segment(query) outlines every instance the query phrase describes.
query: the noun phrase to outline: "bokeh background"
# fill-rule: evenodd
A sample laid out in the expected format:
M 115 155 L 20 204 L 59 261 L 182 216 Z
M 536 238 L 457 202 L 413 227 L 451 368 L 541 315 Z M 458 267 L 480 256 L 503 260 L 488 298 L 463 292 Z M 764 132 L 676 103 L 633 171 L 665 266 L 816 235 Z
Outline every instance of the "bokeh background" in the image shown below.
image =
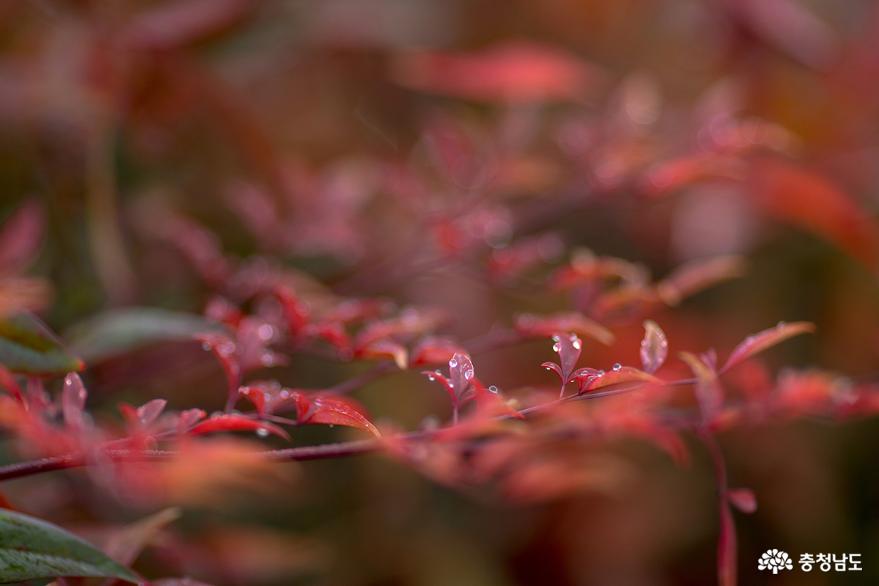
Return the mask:
M 878 205 L 879 10 L 871 0 L 441 0 L 117 0 L 10 0 L 0 4 L 0 218 L 34 199 L 48 212 L 45 244 L 31 274 L 47 278 L 54 292 L 44 319 L 70 339 L 87 319 L 115 307 L 145 306 L 197 313 L 204 309 L 208 288 L 169 240 L 182 216 L 204 228 L 190 245 L 196 252 L 216 246 L 240 259 L 266 254 L 339 292 L 444 308 L 455 316 L 446 331 L 464 340 L 482 334 L 517 312 L 563 310 L 569 301 L 546 290 L 538 274 L 523 289 L 491 285 L 465 261 L 418 265 L 433 245 L 423 223 L 426 214 L 468 214 L 488 189 L 502 211 L 481 220 L 489 244 L 503 247 L 513 225 L 503 208 L 534 221 L 524 235 L 552 230 L 567 245 L 643 263 L 657 276 L 690 259 L 736 253 L 748 258 L 747 274 L 654 315 L 677 350 L 728 349 L 747 334 L 784 320 L 812 320 L 819 332 L 772 351 L 768 364 L 830 369 L 864 382 L 876 380 L 879 354 L 879 293 L 873 223 Z M 695 442 L 692 463 L 681 469 L 646 441 L 609 447 L 630 462 L 637 479 L 610 493 L 589 491 L 537 503 L 514 504 L 437 485 L 394 461 L 377 456 L 293 465 L 296 482 L 257 497 L 187 506 L 174 536 L 141 560 L 143 571 L 184 573 L 215 584 L 509 585 L 516 584 L 706 584 L 715 581 L 716 508 L 710 462 Z M 869 420 L 841 424 L 812 420 L 752 427 L 722 436 L 734 483 L 756 490 L 759 512 L 738 518 L 742 584 L 871 584 L 879 580 L 879 475 L 875 453 L 879 424 Z M 779 213 L 767 214 L 749 197 L 761 188 L 749 182 L 702 181 L 668 197 L 645 198 L 628 173 L 698 148 L 704 120 L 716 110 L 777 125 L 786 155 L 843 193 L 843 221 L 820 221 L 836 213 L 808 182 L 793 189 Z M 224 381 L 218 365 L 194 344 L 152 346 L 92 364 L 86 373 L 93 409 L 110 411 L 117 402 L 167 397 L 175 407 L 223 407 Z M 453 79 L 451 64 L 424 60 L 424 50 L 471 55 L 511 41 L 562 53 L 582 70 L 576 82 L 531 101 L 477 82 L 494 74 L 476 67 Z M 113 501 L 76 474 L 45 476 L 8 484 L 7 497 L 34 512 L 82 526 L 131 518 L 129 505 Z M 376 419 L 412 429 L 430 415 L 447 416 L 445 397 L 415 372 L 400 372 L 356 392 Z M 475 356 L 480 377 L 506 388 L 548 384 L 539 362 L 552 358 L 548 343 L 541 342 Z M 770 546 L 793 552 L 862 552 L 864 573 L 760 575 L 756 557 Z M 320 389 L 342 381 L 364 367 L 295 356 L 290 365 L 265 374 L 290 385 Z M 587 346 L 583 361 L 598 366 L 637 361 L 638 321 L 620 326 L 614 347 Z M 302 445 L 357 435 L 336 429 L 302 429 L 293 440 Z M 442 170 L 426 137 L 435 131 L 450 136 Z M 273 218 L 272 201 L 297 201 L 283 218 Z M 402 170 L 417 170 L 426 185 L 411 185 Z M 499 150 L 516 163 L 496 166 Z M 559 215 L 558 200 L 577 202 Z

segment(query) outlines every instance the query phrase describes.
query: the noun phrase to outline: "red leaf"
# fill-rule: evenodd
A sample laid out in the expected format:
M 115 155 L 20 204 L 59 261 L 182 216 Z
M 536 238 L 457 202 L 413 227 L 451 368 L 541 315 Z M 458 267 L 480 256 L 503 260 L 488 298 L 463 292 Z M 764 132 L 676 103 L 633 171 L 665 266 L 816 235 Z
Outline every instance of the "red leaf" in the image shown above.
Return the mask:
M 720 282 L 742 276 L 744 272 L 745 264 L 743 258 L 736 256 L 723 256 L 706 259 L 701 259 L 687 263 L 679 267 L 657 284 L 656 289 L 658 295 L 666 304 L 675 305 L 682 299 Z
M 559 356 L 560 365 L 552 362 L 546 362 L 540 365 L 547 369 L 554 371 L 560 378 L 563 386 L 572 380 L 572 375 L 580 356 L 582 349 L 582 341 L 577 335 L 573 334 L 557 334 L 553 335 L 553 349 Z
M 352 352 L 352 342 L 350 337 L 341 322 L 332 321 L 334 322 L 324 322 L 309 324 L 303 328 L 302 332 L 305 337 L 312 338 L 319 338 L 324 340 L 337 349 L 337 350 L 342 357 L 349 357 Z
M 366 358 L 381 358 L 390 359 L 401 369 L 407 368 L 408 364 L 408 353 L 405 347 L 396 342 L 388 340 L 381 340 L 373 342 L 357 351 L 356 356 Z
M 736 159 L 728 156 L 721 156 L 715 153 L 702 153 L 694 155 L 689 155 L 663 162 L 656 166 L 647 173 L 643 181 L 646 194 L 652 197 L 661 197 L 678 191 L 694 184 L 709 180 L 742 180 L 745 175 L 745 169 L 742 163 Z
M 815 328 L 814 324 L 807 322 L 795 322 L 787 324 L 780 322 L 777 326 L 762 331 L 748 337 L 733 350 L 720 372 L 726 371 L 745 360 L 779 343 L 797 335 L 813 332 Z
M 415 52 L 404 55 L 397 63 L 395 77 L 400 84 L 418 90 L 469 99 L 506 102 L 538 102 L 552 100 L 581 100 L 598 78 L 597 71 L 570 55 L 555 49 L 531 43 L 509 42 L 475 52 Z
M 20 272 L 32 262 L 38 253 L 43 236 L 45 220 L 43 208 L 36 201 L 31 201 L 19 208 L 2 226 L 0 230 L 0 274 L 8 274 Z
M 713 421 L 721 409 L 723 402 L 723 390 L 720 386 L 713 362 L 709 362 L 703 358 L 687 352 L 682 352 L 679 356 L 690 368 L 696 378 L 695 392 L 703 417 L 707 421 Z
M 250 418 L 243 415 L 235 414 L 222 414 L 215 415 L 191 428 L 188 433 L 192 435 L 199 435 L 211 433 L 235 431 L 252 431 L 262 436 L 267 435 L 270 433 L 282 438 L 289 440 L 289 434 L 283 429 L 271 423 Z
M 178 433 L 183 433 L 187 431 L 199 421 L 205 418 L 207 414 L 204 410 L 196 408 L 181 411 L 177 418 L 177 425 Z
M 727 491 L 727 500 L 740 511 L 747 514 L 753 514 L 757 509 L 757 502 L 755 494 L 752 490 L 743 488 L 731 489 Z
M 463 351 L 460 345 L 453 341 L 447 338 L 433 337 L 427 337 L 422 340 L 414 347 L 410 361 L 410 365 L 439 364 L 445 364 L 456 353 Z
M 753 172 L 753 186 L 748 192 L 754 194 L 757 202 L 769 215 L 819 235 L 834 243 L 872 269 L 879 267 L 879 231 L 870 215 L 846 194 L 824 178 L 812 172 L 782 161 L 765 159 L 755 164 Z
M 422 335 L 427 333 L 441 323 L 443 316 L 442 312 L 427 310 L 418 310 L 409 308 L 402 311 L 399 316 L 370 323 L 357 335 L 355 345 L 358 351 L 380 340 L 384 340 L 388 338 L 405 336 Z
M 381 435 L 377 428 L 373 425 L 361 411 L 359 407 L 349 400 L 336 397 L 324 396 L 318 396 L 313 399 L 305 418 L 300 420 L 301 423 L 339 425 L 363 429 L 376 436 Z
M 567 332 L 594 339 L 606 345 L 612 344 L 614 339 L 613 333 L 603 326 L 579 313 L 559 313 L 554 315 L 541 316 L 526 314 L 518 316 L 515 321 L 515 328 L 521 334 L 528 336 L 542 337 L 551 336 L 559 332 Z
M 295 336 L 308 323 L 309 319 L 308 312 L 305 305 L 299 300 L 292 290 L 286 287 L 280 286 L 274 288 L 273 292 L 281 306 L 289 333 Z
M 668 344 L 667 339 L 663 331 L 656 323 L 651 320 L 644 321 L 645 334 L 640 346 L 640 354 L 643 370 L 648 373 L 654 373 L 662 366 L 666 359 L 668 351 Z
M 148 426 L 157 420 L 167 405 L 167 401 L 163 399 L 154 399 L 137 408 L 136 413 L 140 421 L 144 426 Z
M 661 379 L 656 377 L 651 374 L 631 367 L 616 365 L 609 371 L 598 371 L 590 368 L 578 370 L 573 377 L 578 383 L 580 393 L 597 390 L 602 388 L 636 382 L 647 383 L 662 383 Z
M 175 49 L 196 43 L 219 34 L 237 24 L 256 8 L 258 3 L 253 0 L 178 0 L 174 2 L 161 4 L 145 11 L 122 31 L 123 39 L 132 46 L 142 49 Z
M 66 425 L 71 428 L 81 428 L 84 424 L 84 407 L 87 397 L 87 392 L 79 376 L 74 373 L 70 373 L 65 378 L 62 391 L 62 411 L 64 420 Z
M 524 238 L 507 247 L 493 251 L 489 259 L 488 268 L 493 278 L 503 281 L 513 279 L 533 267 L 549 262 L 561 256 L 564 250 L 564 244 L 561 238 L 555 234 L 545 234 L 538 236 Z
M 237 390 L 240 384 L 241 376 L 241 366 L 237 354 L 237 348 L 235 342 L 226 336 L 218 334 L 206 334 L 195 337 L 202 343 L 204 349 L 212 352 L 222 366 L 227 382 L 227 386 L 229 397 L 237 396 Z

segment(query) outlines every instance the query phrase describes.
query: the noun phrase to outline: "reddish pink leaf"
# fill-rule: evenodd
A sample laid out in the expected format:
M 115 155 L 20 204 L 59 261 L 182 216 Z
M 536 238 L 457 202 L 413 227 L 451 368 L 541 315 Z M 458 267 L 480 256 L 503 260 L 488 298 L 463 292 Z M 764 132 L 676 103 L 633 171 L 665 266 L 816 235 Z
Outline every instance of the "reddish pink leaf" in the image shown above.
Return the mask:
M 642 366 L 644 371 L 651 374 L 656 372 L 664 363 L 666 359 L 668 351 L 668 344 L 667 339 L 663 331 L 656 323 L 651 320 L 646 320 L 644 323 L 645 334 L 640 346 L 640 355 Z
M 765 159 L 754 165 L 752 187 L 748 190 L 769 215 L 819 235 L 834 243 L 873 270 L 879 268 L 879 231 L 870 215 L 846 194 L 824 178 L 805 169 L 774 159 Z
M 553 362 L 545 362 L 540 365 L 545 368 L 554 372 L 559 376 L 563 386 L 572 380 L 573 373 L 580 356 L 582 349 L 582 340 L 575 334 L 555 334 L 553 337 L 553 349 L 559 356 L 560 365 Z
M 684 298 L 723 281 L 739 277 L 744 274 L 745 263 L 743 258 L 736 256 L 723 256 L 706 259 L 702 259 L 690 262 L 679 267 L 657 284 L 656 289 L 658 295 L 666 304 L 675 305 Z
M 443 321 L 443 314 L 437 311 L 410 309 L 402 310 L 400 316 L 370 323 L 356 337 L 355 346 L 358 351 L 378 341 L 394 337 L 424 335 L 438 326 Z
M 302 332 L 305 337 L 323 339 L 336 349 L 342 357 L 350 357 L 352 350 L 352 341 L 350 337 L 341 322 L 322 322 L 309 324 L 303 328 Z
M 815 328 L 814 324 L 807 322 L 794 322 L 788 324 L 781 322 L 776 326 L 762 331 L 748 337 L 733 350 L 721 371 L 726 371 L 745 360 L 781 342 L 798 335 L 813 332 Z
M 474 53 L 432 52 L 418 52 L 404 55 L 397 64 L 395 75 L 397 82 L 414 89 L 470 99 L 509 102 L 537 102 L 551 100 L 581 100 L 597 79 L 597 72 L 574 57 L 554 49 L 530 43 L 519 42 L 499 45 Z
M 632 286 L 641 285 L 647 282 L 649 275 L 644 267 L 621 259 L 610 257 L 598 257 L 590 251 L 576 253 L 568 266 L 560 269 L 550 279 L 551 286 L 558 290 L 567 290 L 574 287 L 589 284 L 598 280 L 613 279 Z
M 662 381 L 651 374 L 635 368 L 615 364 L 611 370 L 607 371 L 597 371 L 594 369 L 582 369 L 577 371 L 574 376 L 578 383 L 580 393 L 588 392 L 607 387 L 631 383 L 653 383 L 660 384 Z
M 274 288 L 273 293 L 280 303 L 285 319 L 289 333 L 294 336 L 299 333 L 309 320 L 308 312 L 306 307 L 299 299 L 292 290 L 287 287 L 279 286 Z
M 271 433 L 279 437 L 289 440 L 289 434 L 283 429 L 271 423 L 250 418 L 243 415 L 235 414 L 220 414 L 213 416 L 189 429 L 188 433 L 192 435 L 200 435 L 212 433 L 238 431 L 253 431 L 262 437 Z
M 433 337 L 427 337 L 422 340 L 414 347 L 410 361 L 411 365 L 438 364 L 446 364 L 454 354 L 464 351 L 459 344 L 447 338 Z
M 564 244 L 561 238 L 555 234 L 545 234 L 528 238 L 524 238 L 507 247 L 493 251 L 489 259 L 488 268 L 493 278 L 503 281 L 513 279 L 532 268 L 557 259 L 564 250 Z
M 136 413 L 140 421 L 144 426 L 148 426 L 155 422 L 164 410 L 167 404 L 167 401 L 163 399 L 154 399 L 137 408 Z
M 752 490 L 743 488 L 731 489 L 727 491 L 727 497 L 730 503 L 743 513 L 750 514 L 754 513 L 757 509 L 757 502 L 755 494 Z
M 357 351 L 356 356 L 366 358 L 382 358 L 391 360 L 401 369 L 407 368 L 408 364 L 408 351 L 400 344 L 396 342 L 388 340 L 381 340 L 373 342 Z
M 709 357 L 700 357 L 687 352 L 682 352 L 679 356 L 690 368 L 696 378 L 695 392 L 704 420 L 713 421 L 719 413 L 723 403 L 724 394 L 719 382 L 715 368 L 713 355 Z
M 164 3 L 146 10 L 135 18 L 121 33 L 124 40 L 132 46 L 142 49 L 175 49 L 196 43 L 219 34 L 237 24 L 256 8 L 258 3 L 254 0 L 178 0 L 170 3 Z
M 794 0 L 724 0 L 727 10 L 751 33 L 773 47 L 805 65 L 819 69 L 824 69 L 833 63 L 840 49 L 839 42 L 833 29 L 809 11 L 803 4 Z
M 71 428 L 82 428 L 84 424 L 84 408 L 87 397 L 87 392 L 78 374 L 70 373 L 65 378 L 62 391 L 62 411 L 64 420 L 66 425 Z
M 745 168 L 741 162 L 729 156 L 722 156 L 715 153 L 702 153 L 694 155 L 689 155 L 663 162 L 649 171 L 644 179 L 644 188 L 647 195 L 653 197 L 661 197 L 678 191 L 694 184 L 709 180 L 742 180 L 745 176 Z
M 218 334 L 205 334 L 196 337 L 202 344 L 204 349 L 213 353 L 220 363 L 226 378 L 229 397 L 237 397 L 237 390 L 240 384 L 241 376 L 241 367 L 238 356 L 236 343 L 226 336 Z
M 451 381 L 438 370 L 434 371 L 423 371 L 422 374 L 426 376 L 431 382 L 437 381 L 443 386 L 449 395 L 453 405 L 457 406 L 459 404 L 458 395 Z
M 542 337 L 551 336 L 559 332 L 567 332 L 594 339 L 606 345 L 613 343 L 614 337 L 613 333 L 603 326 L 579 313 L 559 313 L 554 315 L 541 316 L 526 314 L 518 316 L 515 321 L 515 328 L 521 334 L 527 336 Z
M 363 429 L 376 436 L 381 435 L 377 428 L 370 422 L 359 406 L 352 401 L 336 397 L 324 396 L 316 396 L 313 400 L 304 420 L 300 418 L 300 422 L 310 424 L 320 424 L 339 425 Z
M 204 410 L 196 408 L 181 411 L 177 418 L 177 428 L 179 433 L 184 433 L 192 427 L 198 422 L 205 418 L 207 414 Z
M 39 250 L 43 235 L 45 220 L 43 208 L 36 201 L 31 201 L 18 209 L 0 228 L 0 274 L 18 273 L 33 261 Z

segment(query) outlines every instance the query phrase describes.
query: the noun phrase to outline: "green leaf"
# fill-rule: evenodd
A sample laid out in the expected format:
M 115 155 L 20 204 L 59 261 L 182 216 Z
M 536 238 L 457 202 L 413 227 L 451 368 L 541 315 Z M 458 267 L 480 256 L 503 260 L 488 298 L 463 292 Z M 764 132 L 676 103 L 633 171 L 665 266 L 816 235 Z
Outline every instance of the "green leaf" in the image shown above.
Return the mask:
M 7 583 L 43 578 L 70 577 L 93 577 L 116 578 L 137 584 L 141 580 L 130 570 L 120 565 L 87 542 L 56 526 L 41 520 L 0 508 L 0 582 Z
M 27 313 L 0 319 L 0 364 L 13 372 L 44 375 L 64 373 L 81 370 L 83 366 L 82 361 L 68 354 L 54 335 L 36 318 Z
M 73 347 L 78 354 L 91 363 L 139 349 L 158 342 L 192 339 L 196 334 L 204 333 L 223 332 L 223 327 L 198 315 L 152 308 L 130 308 L 109 312 L 76 326 L 69 334 Z

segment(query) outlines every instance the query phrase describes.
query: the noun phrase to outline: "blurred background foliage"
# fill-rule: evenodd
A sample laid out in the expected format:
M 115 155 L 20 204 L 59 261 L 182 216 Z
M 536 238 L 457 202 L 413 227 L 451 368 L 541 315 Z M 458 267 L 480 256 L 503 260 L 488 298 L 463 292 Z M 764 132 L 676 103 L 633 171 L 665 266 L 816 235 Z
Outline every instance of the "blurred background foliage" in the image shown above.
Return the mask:
M 456 315 L 449 332 L 465 340 L 489 330 L 515 312 L 562 310 L 568 302 L 539 284 L 524 292 L 486 286 L 457 264 L 392 279 L 396 264 L 418 254 L 418 213 L 435 204 L 388 194 L 381 177 L 392 164 L 421 169 L 432 165 L 424 140 L 427 125 L 451 120 L 478 144 L 501 131 L 526 135 L 529 161 L 503 199 L 538 214 L 563 192 L 581 195 L 582 203 L 550 225 L 569 245 L 644 263 L 657 276 L 692 258 L 719 253 L 745 254 L 748 274 L 655 315 L 676 350 L 729 349 L 746 334 L 783 320 L 813 320 L 819 333 L 777 349 L 769 362 L 838 370 L 862 381 L 876 380 L 879 346 L 876 266 L 820 234 L 761 215 L 741 197 L 751 186 L 708 183 L 669 198 L 643 199 L 626 185 L 596 194 L 595 181 L 565 149 L 565 133 L 610 120 L 626 86 L 649 112 L 655 99 L 665 113 L 658 135 L 672 153 L 690 141 L 688 121 L 711 92 L 731 88 L 744 116 L 775 122 L 796 138 L 795 160 L 832 181 L 872 225 L 879 204 L 877 110 L 879 102 L 879 11 L 871 0 L 540 0 L 264 0 L 10 0 L 0 4 L 0 218 L 35 198 L 49 214 L 44 247 L 32 273 L 48 278 L 55 292 L 45 320 L 63 334 L 109 308 L 137 305 L 200 313 L 209 292 L 176 252 L 150 236 L 164 221 L 152 206 L 157 200 L 205 226 L 226 252 L 243 258 L 266 253 L 348 294 L 385 296 L 402 304 L 439 305 Z M 173 568 L 217 584 L 505 585 L 510 584 L 705 584 L 714 581 L 715 514 L 711 467 L 697 444 L 691 466 L 680 469 L 648 444 L 626 443 L 608 448 L 624 456 L 637 480 L 612 493 L 568 496 L 545 503 L 515 506 L 445 489 L 386 459 L 374 457 L 302 464 L 293 487 L 222 506 L 187 507 L 174 541 L 144 557 L 144 568 Z M 867 584 L 879 581 L 879 481 L 874 450 L 879 428 L 871 421 L 840 425 L 809 421 L 745 429 L 722 437 L 735 483 L 755 488 L 760 506 L 757 515 L 739 519 L 742 584 Z M 520 105 L 420 89 L 405 73 L 405 59 L 418 49 L 474 51 L 510 40 L 534 42 L 568 53 L 589 71 L 587 89 L 574 98 Z M 223 406 L 223 373 L 197 346 L 181 343 L 147 348 L 91 368 L 86 374 L 96 409 L 163 396 L 175 406 Z M 83 478 L 54 475 L 11 483 L 7 496 L 33 511 L 84 524 L 130 518 L 131 511 L 92 494 Z M 444 397 L 412 371 L 364 387 L 356 395 L 377 419 L 415 428 L 427 415 L 447 413 Z M 759 575 L 755 559 L 768 546 L 795 552 L 862 552 L 864 574 Z M 547 342 L 478 355 L 479 376 L 504 388 L 548 382 L 538 364 L 552 356 Z M 289 242 L 264 242 L 245 226 L 247 213 L 293 186 L 316 194 L 288 222 Z M 321 388 L 343 381 L 363 367 L 298 357 L 270 375 L 288 385 Z M 587 363 L 635 362 L 640 323 L 620 327 L 615 346 L 586 348 Z M 302 429 L 293 440 L 304 445 L 344 437 L 339 429 Z M 470 191 L 445 184 L 438 192 Z

